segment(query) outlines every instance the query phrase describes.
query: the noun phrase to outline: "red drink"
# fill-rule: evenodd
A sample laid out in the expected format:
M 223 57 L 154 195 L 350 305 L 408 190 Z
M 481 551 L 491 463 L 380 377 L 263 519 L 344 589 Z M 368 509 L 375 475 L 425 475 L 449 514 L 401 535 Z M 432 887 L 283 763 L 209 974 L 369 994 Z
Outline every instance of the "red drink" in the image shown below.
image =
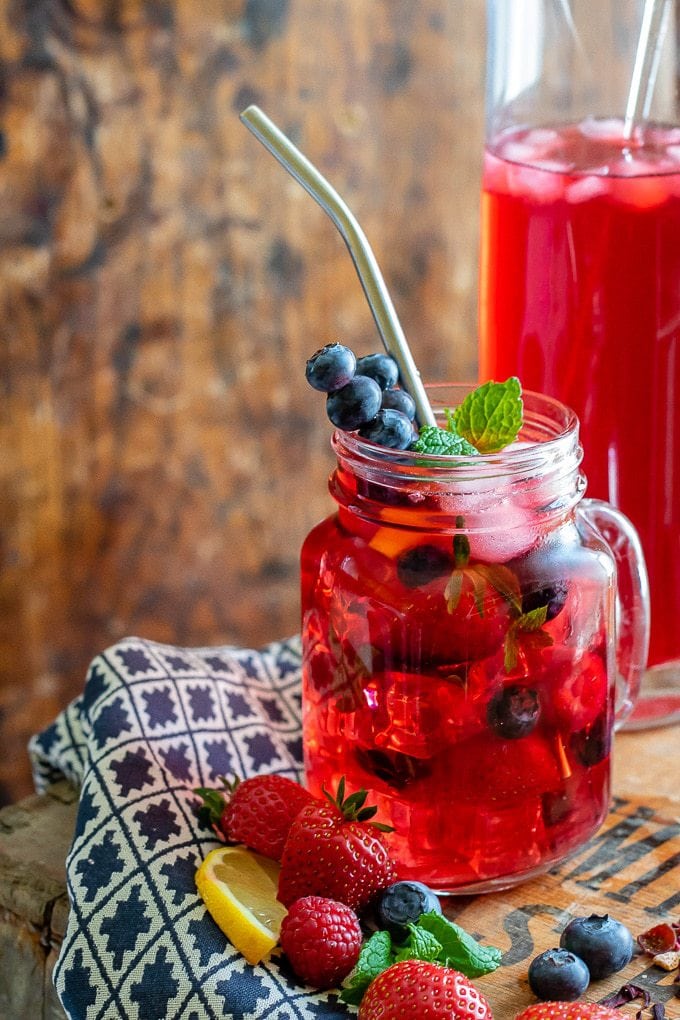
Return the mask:
M 583 843 L 598 827 L 608 808 L 615 669 L 612 646 L 615 569 L 610 550 L 589 524 L 589 511 L 578 504 L 583 490 L 575 419 L 555 401 L 525 393 L 524 442 L 489 458 L 434 458 L 377 448 L 348 433 L 335 433 L 338 466 L 330 482 L 339 510 L 311 532 L 302 550 L 303 715 L 307 785 L 318 795 L 345 775 L 349 789 L 368 788 L 380 811 L 377 818 L 395 827 L 389 838 L 402 875 L 442 889 L 478 892 L 510 884 L 546 868 Z
M 535 129 L 503 135 L 486 152 L 483 184 L 480 313 L 480 378 L 503 379 L 517 373 L 524 386 L 554 395 L 578 412 L 589 495 L 605 499 L 625 512 L 639 531 L 650 575 L 652 615 L 650 665 L 680 660 L 680 473 L 680 130 L 650 127 L 627 143 L 622 140 L 621 121 L 587 121 L 555 130 Z

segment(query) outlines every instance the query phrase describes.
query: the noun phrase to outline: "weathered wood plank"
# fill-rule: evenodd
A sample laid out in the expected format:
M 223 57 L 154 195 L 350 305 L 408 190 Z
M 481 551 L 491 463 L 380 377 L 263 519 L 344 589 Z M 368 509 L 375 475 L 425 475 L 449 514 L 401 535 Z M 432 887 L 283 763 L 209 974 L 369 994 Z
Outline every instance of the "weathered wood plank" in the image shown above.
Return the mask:
M 325 482 L 331 461 L 323 403 L 307 392 L 302 364 L 317 346 L 340 336 L 364 354 L 380 345 L 346 248 L 325 216 L 238 122 L 238 111 L 255 100 L 298 141 L 354 207 L 375 249 L 425 377 L 470 377 L 474 373 L 478 168 L 481 161 L 484 4 L 465 0 L 209 0 L 129 0 L 119 3 L 0 0 L 0 518 L 3 524 L 0 593 L 0 800 L 30 792 L 25 740 L 80 690 L 92 656 L 127 632 L 181 644 L 239 643 L 256 646 L 298 628 L 298 551 L 305 533 L 331 508 Z

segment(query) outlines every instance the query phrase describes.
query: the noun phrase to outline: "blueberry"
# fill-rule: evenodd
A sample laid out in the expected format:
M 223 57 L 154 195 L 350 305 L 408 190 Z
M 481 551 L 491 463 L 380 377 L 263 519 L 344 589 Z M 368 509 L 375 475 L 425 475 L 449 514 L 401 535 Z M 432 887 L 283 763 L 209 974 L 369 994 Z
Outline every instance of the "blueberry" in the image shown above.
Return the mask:
M 538 998 L 545 1001 L 573 1001 L 579 999 L 588 986 L 590 979 L 588 967 L 580 957 L 562 948 L 552 948 L 535 957 L 529 966 L 528 975 L 530 988 Z
M 487 720 L 491 728 L 502 737 L 509 739 L 517 739 L 527 735 L 534 729 L 538 721 L 540 713 L 540 702 L 536 691 L 517 685 L 510 685 L 497 693 L 490 701 L 487 707 Z
M 453 560 L 450 554 L 436 546 L 429 544 L 423 544 L 411 548 L 402 553 L 397 560 L 397 574 L 400 580 L 406 587 L 413 588 L 425 585 L 439 577 L 444 577 L 453 570 Z
M 381 396 L 381 389 L 374 380 L 364 376 L 355 376 L 352 380 L 341 388 L 328 394 L 326 405 L 327 414 L 332 423 L 337 427 L 343 430 L 352 431 L 374 418 L 380 408 Z
M 573 734 L 570 741 L 571 747 L 580 763 L 586 767 L 593 767 L 606 759 L 610 755 L 612 738 L 611 728 L 606 713 L 603 713 L 588 727 Z
M 416 403 L 408 392 L 400 388 L 393 388 L 391 389 L 384 389 L 382 395 L 382 408 L 397 410 L 403 413 L 412 421 L 414 420 L 416 411 Z
M 427 761 L 411 756 L 401 751 L 359 748 L 355 753 L 360 766 L 370 774 L 376 776 L 395 789 L 402 789 L 412 782 L 429 777 L 432 768 Z
M 432 912 L 442 913 L 440 901 L 434 892 L 425 885 L 416 881 L 399 881 L 389 886 L 381 892 L 376 909 L 377 919 L 380 927 L 389 931 L 393 938 L 401 940 L 407 933 L 408 923 L 416 923 L 422 914 Z
M 547 584 L 537 588 L 533 587 L 523 592 L 522 597 L 522 611 L 526 613 L 544 606 L 547 607 L 546 620 L 552 620 L 563 610 L 569 591 L 569 584 L 565 581 L 556 581 L 551 584 Z
M 362 425 L 359 430 L 360 435 L 365 439 L 376 444 L 394 449 L 407 449 L 413 441 L 414 433 L 412 424 L 406 415 L 399 411 L 381 408 L 372 420 Z
M 387 354 L 381 353 L 376 353 L 359 358 L 356 365 L 356 374 L 369 377 L 376 381 L 382 390 L 395 386 L 398 380 L 399 374 L 398 366 L 395 360 Z
M 327 345 L 315 352 L 306 364 L 306 377 L 311 386 L 319 391 L 330 392 L 341 388 L 351 381 L 355 374 L 356 360 L 354 353 L 346 347 L 336 342 Z
M 587 917 L 574 918 L 565 928 L 560 939 L 560 945 L 583 959 L 589 971 L 592 980 L 601 980 L 619 971 L 629 963 L 633 955 L 634 943 L 631 933 L 624 925 L 607 915 L 593 914 Z

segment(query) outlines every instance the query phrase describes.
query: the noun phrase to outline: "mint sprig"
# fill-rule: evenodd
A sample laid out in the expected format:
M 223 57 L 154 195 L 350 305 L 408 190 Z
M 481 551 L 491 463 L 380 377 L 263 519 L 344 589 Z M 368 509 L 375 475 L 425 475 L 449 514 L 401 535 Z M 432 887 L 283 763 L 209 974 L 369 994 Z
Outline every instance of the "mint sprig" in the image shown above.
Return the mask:
M 492 972 L 501 964 L 502 952 L 498 948 L 481 944 L 461 927 L 436 912 L 430 912 L 420 917 L 418 925 L 428 931 L 440 943 L 442 948 L 438 960 L 448 966 L 458 970 L 471 979 Z
M 446 427 L 427 425 L 421 427 L 418 437 L 410 446 L 411 451 L 441 456 L 452 455 L 476 456 L 500 451 L 516 439 L 523 421 L 523 405 L 520 380 L 516 377 L 511 377 L 502 383 L 487 382 L 469 393 L 455 410 L 445 409 Z
M 447 455 L 452 456 L 464 455 L 469 456 L 477 456 L 478 452 L 467 440 L 455 432 L 432 425 L 421 426 L 418 437 L 410 447 L 412 451 L 428 454 L 443 456 Z
M 408 935 L 402 943 L 394 944 L 388 931 L 377 931 L 364 943 L 356 966 L 347 979 L 340 995 L 341 1000 L 351 1004 L 358 1005 L 372 980 L 395 962 L 411 959 L 421 959 L 452 967 L 471 978 L 478 977 L 494 970 L 500 965 L 502 953 L 498 948 L 483 945 L 458 925 L 433 911 L 421 915 L 417 924 L 408 924 Z
M 541 629 L 547 620 L 548 604 L 535 608 L 520 615 L 512 622 L 504 640 L 504 667 L 507 672 L 511 672 L 517 665 L 519 657 L 519 634 L 527 635 L 525 641 L 536 649 L 548 647 L 554 643 L 550 633 Z
M 500 451 L 516 439 L 522 424 L 523 416 L 523 405 L 520 380 L 514 376 L 501 383 L 490 381 L 480 386 L 466 396 L 462 403 L 454 410 L 453 423 L 458 434 L 466 439 L 480 453 L 486 454 Z
M 347 979 L 340 996 L 340 1000 L 358 1006 L 370 982 L 395 961 L 395 954 L 392 947 L 392 940 L 389 932 L 382 930 L 374 933 L 362 946 L 359 957 L 354 969 Z

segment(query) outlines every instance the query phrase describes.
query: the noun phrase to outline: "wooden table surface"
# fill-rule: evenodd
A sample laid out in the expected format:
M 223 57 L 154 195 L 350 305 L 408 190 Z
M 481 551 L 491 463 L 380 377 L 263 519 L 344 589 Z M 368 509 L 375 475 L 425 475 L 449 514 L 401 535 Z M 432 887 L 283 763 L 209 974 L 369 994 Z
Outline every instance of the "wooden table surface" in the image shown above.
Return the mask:
M 617 733 L 615 745 L 613 776 L 613 787 L 615 795 L 643 797 L 651 794 L 675 802 L 680 814 L 680 724 L 645 731 Z

